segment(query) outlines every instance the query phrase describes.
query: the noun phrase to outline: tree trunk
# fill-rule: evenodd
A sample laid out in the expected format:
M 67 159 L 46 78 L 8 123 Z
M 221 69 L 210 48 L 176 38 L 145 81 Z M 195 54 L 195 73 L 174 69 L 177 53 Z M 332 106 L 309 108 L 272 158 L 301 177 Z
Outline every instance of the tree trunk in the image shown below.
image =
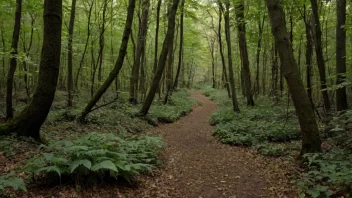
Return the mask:
M 42 51 L 38 83 L 31 102 L 20 114 L 18 117 L 6 124 L 0 126 L 0 134 L 2 134 L 16 131 L 19 136 L 28 136 L 36 139 L 40 139 L 40 127 L 44 122 L 50 110 L 54 98 L 58 80 L 60 63 L 61 45 L 62 17 L 62 0 L 45 0 L 44 5 L 44 34 Z
M 230 22 L 229 12 L 230 10 L 230 4 L 229 0 L 225 0 L 226 10 L 224 10 L 221 2 L 219 1 L 218 3 L 222 10 L 224 14 L 225 24 L 225 30 L 228 53 L 228 57 L 229 75 L 231 89 L 232 97 L 233 110 L 236 112 L 238 112 L 240 111 L 237 99 L 237 95 L 236 92 L 234 74 L 232 60 L 232 54 L 231 41 Z
M 71 11 L 69 26 L 68 34 L 68 77 L 67 81 L 68 95 L 68 102 L 67 106 L 70 107 L 72 107 L 73 103 L 73 58 L 72 45 L 74 26 L 75 20 L 76 4 L 76 0 L 72 0 Z
M 346 0 L 338 0 L 336 1 L 337 7 L 337 15 L 336 38 L 336 73 L 337 77 L 336 84 L 338 86 L 345 82 L 346 78 L 346 26 L 345 28 L 346 20 Z M 337 89 L 336 92 L 336 105 L 337 111 L 340 111 L 347 110 L 348 106 L 347 100 L 346 87 L 344 86 L 342 87 Z
M 110 73 L 108 77 L 102 85 L 97 91 L 94 95 L 92 99 L 90 100 L 78 119 L 79 122 L 83 122 L 88 114 L 92 111 L 93 108 L 107 90 L 114 80 L 118 75 L 123 65 L 124 59 L 127 51 L 128 43 L 131 31 L 133 20 L 135 4 L 136 0 L 129 0 L 129 2 L 127 16 L 124 30 L 121 44 L 118 58 L 113 69 Z
M 324 103 L 325 108 L 327 112 L 330 112 L 331 108 L 331 107 L 327 90 L 326 91 L 327 86 L 325 66 L 325 63 L 323 55 L 322 46 L 322 34 L 319 16 L 318 11 L 318 7 L 317 0 L 311 0 L 311 4 L 314 18 L 315 26 L 314 36 L 316 56 L 319 71 L 319 75 L 320 79 L 322 92 Z
M 166 60 L 168 55 L 169 50 L 169 46 L 173 43 L 174 38 L 175 26 L 175 20 L 179 2 L 181 0 L 173 0 L 172 2 L 172 6 L 169 13 L 168 20 L 168 27 L 166 36 L 163 45 L 162 50 L 160 55 L 157 69 L 155 73 L 151 87 L 148 93 L 145 101 L 140 111 L 140 115 L 145 115 L 147 114 L 154 99 L 155 94 L 159 85 L 164 69 L 166 64 Z
M 160 12 L 162 1 L 163 0 L 158 0 L 157 7 L 156 25 L 155 34 L 155 42 L 154 59 L 153 72 L 154 74 L 157 68 L 158 60 L 158 48 L 159 34 L 160 18 Z
M 6 118 L 8 119 L 12 119 L 13 117 L 13 107 L 12 94 L 13 90 L 14 76 L 16 69 L 17 65 L 18 45 L 20 34 L 21 23 L 22 5 L 22 0 L 16 0 L 16 1 L 15 22 L 14 27 L 12 38 L 11 52 L 10 67 L 8 72 L 7 81 L 6 106 Z
M 228 95 L 229 98 L 231 98 L 231 93 L 230 86 L 228 81 L 226 65 L 223 49 L 222 34 L 222 30 L 221 32 L 222 26 L 222 18 L 223 12 L 221 8 L 219 8 L 219 14 L 218 31 L 218 36 L 219 48 L 222 64 L 223 74 L 224 80 Z
M 240 53 L 242 62 L 245 89 L 245 93 L 247 100 L 247 105 L 250 106 L 254 106 L 254 103 L 252 91 L 250 72 L 250 68 L 248 54 L 246 36 L 245 20 L 244 15 L 244 0 L 240 0 L 236 3 L 235 8 L 236 16 L 238 32 Z
M 255 87 L 255 92 L 256 94 L 260 94 L 260 81 L 259 77 L 260 73 L 260 61 L 261 45 L 263 36 L 263 32 L 265 20 L 265 13 L 261 21 L 259 17 L 258 24 L 258 40 L 257 44 L 256 59 L 256 70 Z
M 301 155 L 308 153 L 321 152 L 321 142 L 317 125 L 315 118 L 314 113 L 310 105 L 309 99 L 303 85 L 302 81 L 299 76 L 298 69 L 296 61 L 294 57 L 292 46 L 289 39 L 289 35 L 286 28 L 285 14 L 280 4 L 280 0 L 266 0 L 272 28 L 272 33 L 273 33 L 278 50 L 281 62 L 281 67 L 289 88 L 299 121 L 301 129 L 302 137 L 302 144 Z
M 145 49 L 146 38 L 148 29 L 148 22 L 149 14 L 150 0 L 143 0 L 142 3 L 142 15 L 139 27 L 137 45 L 136 50 L 136 54 L 134 62 L 132 69 L 132 72 L 130 80 L 130 95 L 129 102 L 132 104 L 137 104 L 138 96 L 138 86 L 140 70 L 142 59 L 142 54 L 144 53 Z
M 314 104 L 312 94 L 312 83 L 311 79 L 312 73 L 312 63 L 313 47 L 313 43 L 311 29 L 310 23 L 311 25 L 312 19 L 307 13 L 306 6 L 304 6 L 304 18 L 305 22 L 306 38 L 306 51 L 305 55 L 306 63 L 306 73 L 307 93 L 310 101 L 313 108 L 314 110 Z
M 173 87 L 173 90 L 177 89 L 178 85 L 178 81 L 181 69 L 182 66 L 183 68 L 183 53 L 184 31 L 184 8 L 185 0 L 182 0 L 181 3 L 181 8 L 180 25 L 180 41 L 178 65 L 175 79 Z

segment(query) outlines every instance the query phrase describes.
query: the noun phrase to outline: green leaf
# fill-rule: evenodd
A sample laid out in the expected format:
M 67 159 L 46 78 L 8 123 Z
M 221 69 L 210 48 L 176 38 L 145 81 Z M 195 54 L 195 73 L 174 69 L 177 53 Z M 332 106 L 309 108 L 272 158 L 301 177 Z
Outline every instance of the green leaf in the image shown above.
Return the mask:
M 90 170 L 92 165 L 91 163 L 92 162 L 86 159 L 82 159 L 84 160 L 75 160 L 75 161 L 71 163 L 70 168 L 70 172 L 73 173 L 75 169 L 81 165 L 82 165 L 88 169 Z
M 108 160 L 107 160 L 100 162 L 94 165 L 91 169 L 93 171 L 97 171 L 101 169 L 108 169 L 113 171 L 118 172 L 118 171 L 115 165 L 112 161 Z
M 52 172 L 56 172 L 61 178 L 62 171 L 58 166 L 54 165 L 53 166 L 49 166 L 41 168 L 36 171 L 36 173 L 45 172 L 47 173 Z

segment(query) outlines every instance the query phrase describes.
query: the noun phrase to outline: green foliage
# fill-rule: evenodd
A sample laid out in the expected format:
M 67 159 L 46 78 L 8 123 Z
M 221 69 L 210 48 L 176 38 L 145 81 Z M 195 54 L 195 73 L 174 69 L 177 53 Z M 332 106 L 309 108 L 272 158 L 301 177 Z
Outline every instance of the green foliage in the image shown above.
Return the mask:
M 157 122 L 171 123 L 186 115 L 190 112 L 192 111 L 194 105 L 197 104 L 197 101 L 189 97 L 189 93 L 185 91 L 182 91 L 178 92 L 174 92 L 170 99 L 169 104 L 165 105 L 160 102 L 153 104 L 151 108 L 149 113 L 151 117 L 155 118 L 159 121 Z
M 307 161 L 306 165 L 307 165 L 308 172 L 303 174 L 298 184 L 300 191 L 300 196 L 303 197 L 307 195 L 310 197 L 332 197 L 330 196 L 338 197 L 344 195 L 348 197 L 352 195 L 352 154 L 351 150 L 347 150 L 339 149 L 335 148 L 326 153 L 320 154 L 307 154 L 304 156 Z
M 162 142 L 160 138 L 145 136 L 132 136 L 122 135 L 90 133 L 90 134 L 77 138 L 72 141 L 59 141 L 51 143 L 47 146 L 42 146 L 43 154 L 34 157 L 27 162 L 26 170 L 38 175 L 48 175 L 51 173 L 55 173 L 61 177 L 62 175 L 79 176 L 88 176 L 97 175 L 114 177 L 121 176 L 128 180 L 134 175 L 146 172 L 151 172 L 154 167 L 158 163 L 157 156 L 162 146 Z
M 267 142 L 288 142 L 300 138 L 298 120 L 293 116 L 294 112 L 293 108 L 286 108 L 283 106 L 273 104 L 270 100 L 263 98 L 259 98 L 260 103 L 255 107 L 246 107 L 242 108 L 240 113 L 236 113 L 232 110 L 230 101 L 225 90 L 220 91 L 210 88 L 205 87 L 204 93 L 213 100 L 220 106 L 218 110 L 213 113 L 209 123 L 216 126 L 214 135 L 218 137 L 222 143 L 240 146 L 254 146 L 258 151 L 261 154 L 269 156 L 280 156 L 286 154 L 289 149 L 277 144 L 270 144 Z
M 0 195 L 4 193 L 5 189 L 5 188 L 10 187 L 14 189 L 15 191 L 19 190 L 23 191 L 27 191 L 26 186 L 24 182 L 21 178 L 13 177 L 13 173 L 11 173 L 4 176 L 0 176 Z

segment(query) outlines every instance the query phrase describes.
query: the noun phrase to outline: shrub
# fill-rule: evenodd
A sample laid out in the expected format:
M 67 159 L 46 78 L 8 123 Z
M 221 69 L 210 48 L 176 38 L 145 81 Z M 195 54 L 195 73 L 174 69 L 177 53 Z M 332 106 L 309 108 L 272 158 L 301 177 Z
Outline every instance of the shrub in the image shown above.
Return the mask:
M 85 136 L 79 137 L 72 141 L 59 141 L 51 143 L 47 146 L 42 146 L 43 152 L 42 154 L 31 159 L 27 163 L 26 170 L 37 175 L 47 175 L 52 172 L 56 173 L 60 176 L 65 175 L 77 176 L 92 175 L 109 176 L 115 178 L 121 176 L 128 180 L 134 175 L 145 172 L 151 172 L 157 163 L 157 156 L 162 145 L 161 138 L 146 136 L 126 136 L 120 137 L 113 134 L 105 134 L 91 133 Z

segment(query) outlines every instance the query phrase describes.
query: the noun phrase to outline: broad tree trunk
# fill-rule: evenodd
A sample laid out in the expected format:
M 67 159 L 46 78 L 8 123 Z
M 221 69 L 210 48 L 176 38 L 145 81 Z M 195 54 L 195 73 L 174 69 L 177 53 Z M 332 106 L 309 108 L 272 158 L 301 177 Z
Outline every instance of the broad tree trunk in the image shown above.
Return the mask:
M 12 119 L 13 117 L 13 107 L 12 94 L 13 90 L 14 76 L 16 69 L 17 65 L 18 45 L 20 34 L 21 23 L 22 7 L 22 0 L 16 0 L 15 22 L 12 38 L 11 53 L 10 66 L 7 77 L 7 83 L 6 104 L 6 118 L 8 119 Z
M 69 32 L 68 39 L 68 74 L 67 85 L 68 97 L 68 101 L 67 105 L 68 107 L 72 107 L 73 103 L 73 54 L 72 47 L 73 35 L 75 19 L 76 5 L 76 0 L 72 0 L 71 11 L 68 34 Z
M 142 3 L 142 15 L 139 27 L 137 45 L 136 49 L 136 53 L 134 63 L 132 68 L 132 72 L 130 80 L 130 95 L 129 102 L 132 104 L 137 104 L 138 96 L 138 86 L 141 63 L 143 60 L 142 54 L 143 54 L 145 50 L 145 46 L 148 28 L 149 9 L 150 5 L 150 0 L 143 0 Z
M 302 144 L 301 155 L 308 153 L 321 152 L 321 142 L 317 125 L 315 118 L 313 109 L 312 109 L 306 92 L 305 91 L 301 78 L 300 78 L 296 61 L 294 57 L 292 46 L 289 39 L 289 35 L 286 28 L 285 15 L 284 11 L 280 4 L 280 0 L 266 0 L 272 28 L 272 33 L 273 33 L 278 50 L 281 62 L 281 67 L 289 88 L 299 121 L 301 129 L 302 137 Z
M 168 20 L 168 27 L 166 36 L 163 45 L 161 53 L 159 59 L 158 66 L 155 73 L 151 87 L 148 93 L 145 101 L 140 111 L 140 115 L 145 115 L 147 114 L 154 99 L 155 94 L 159 85 L 161 79 L 166 63 L 167 58 L 169 51 L 169 47 L 173 42 L 174 41 L 175 23 L 176 15 L 178 7 L 180 0 L 173 0 L 172 2 L 172 6 L 169 13 Z
M 324 103 L 325 108 L 327 112 L 330 112 L 331 108 L 331 107 L 327 90 L 326 91 L 327 86 L 325 66 L 325 63 L 323 55 L 322 46 L 322 33 L 321 28 L 319 15 L 318 11 L 318 7 L 317 0 L 311 0 L 311 3 L 313 14 L 315 25 L 314 37 L 315 45 L 316 57 L 319 71 L 319 75 L 320 79 L 322 92 Z
M 181 3 L 181 8 L 180 25 L 180 44 L 179 48 L 178 65 L 177 70 L 173 87 L 173 90 L 177 89 L 178 85 L 179 77 L 181 69 L 182 66 L 183 68 L 183 51 L 184 33 L 184 8 L 185 0 L 182 0 Z
M 336 74 L 337 76 L 336 85 L 340 85 L 341 84 L 345 81 L 346 77 L 346 26 L 345 28 L 346 20 L 346 0 L 337 0 L 336 2 L 337 6 L 336 10 L 337 14 L 336 38 Z M 336 90 L 336 105 L 337 111 L 340 111 L 347 110 L 348 106 L 347 100 L 346 87 L 341 87 Z
M 232 54 L 231 41 L 230 22 L 229 11 L 230 13 L 230 4 L 229 0 L 225 0 L 226 10 L 224 10 L 222 4 L 220 0 L 218 3 L 222 10 L 224 14 L 225 26 L 225 30 L 228 53 L 228 57 L 229 75 L 231 89 L 232 97 L 233 110 L 236 112 L 238 112 L 240 111 L 237 99 L 237 95 L 236 92 L 234 74 L 232 60 Z
M 40 127 L 44 122 L 50 110 L 54 98 L 58 80 L 60 63 L 61 45 L 62 17 L 62 0 L 45 0 L 44 5 L 44 34 L 42 52 L 40 64 L 39 76 L 36 90 L 35 91 L 31 103 L 21 112 L 19 116 L 12 121 L 3 125 L 0 125 L 0 134 L 4 134 L 12 132 L 17 132 L 18 135 L 23 136 L 28 136 L 36 139 L 40 139 Z
M 250 106 L 255 106 L 253 98 L 251 82 L 250 71 L 249 59 L 248 54 L 246 36 L 245 20 L 244 13 L 244 1 L 242 0 L 238 0 L 238 2 L 236 2 L 235 8 L 237 24 L 239 41 L 239 45 L 242 64 L 243 69 L 243 73 L 245 89 L 245 93 L 247 100 L 247 105 Z
M 121 43 L 120 48 L 119 54 L 117 60 L 113 69 L 110 73 L 108 77 L 102 85 L 97 91 L 94 95 L 92 99 L 90 100 L 78 119 L 79 122 L 83 122 L 88 114 L 92 111 L 93 108 L 107 90 L 113 82 L 114 80 L 118 75 L 123 65 L 123 64 L 127 50 L 129 38 L 130 36 L 134 13 L 135 5 L 136 0 L 129 0 L 128 10 L 127 15 L 125 26 Z

